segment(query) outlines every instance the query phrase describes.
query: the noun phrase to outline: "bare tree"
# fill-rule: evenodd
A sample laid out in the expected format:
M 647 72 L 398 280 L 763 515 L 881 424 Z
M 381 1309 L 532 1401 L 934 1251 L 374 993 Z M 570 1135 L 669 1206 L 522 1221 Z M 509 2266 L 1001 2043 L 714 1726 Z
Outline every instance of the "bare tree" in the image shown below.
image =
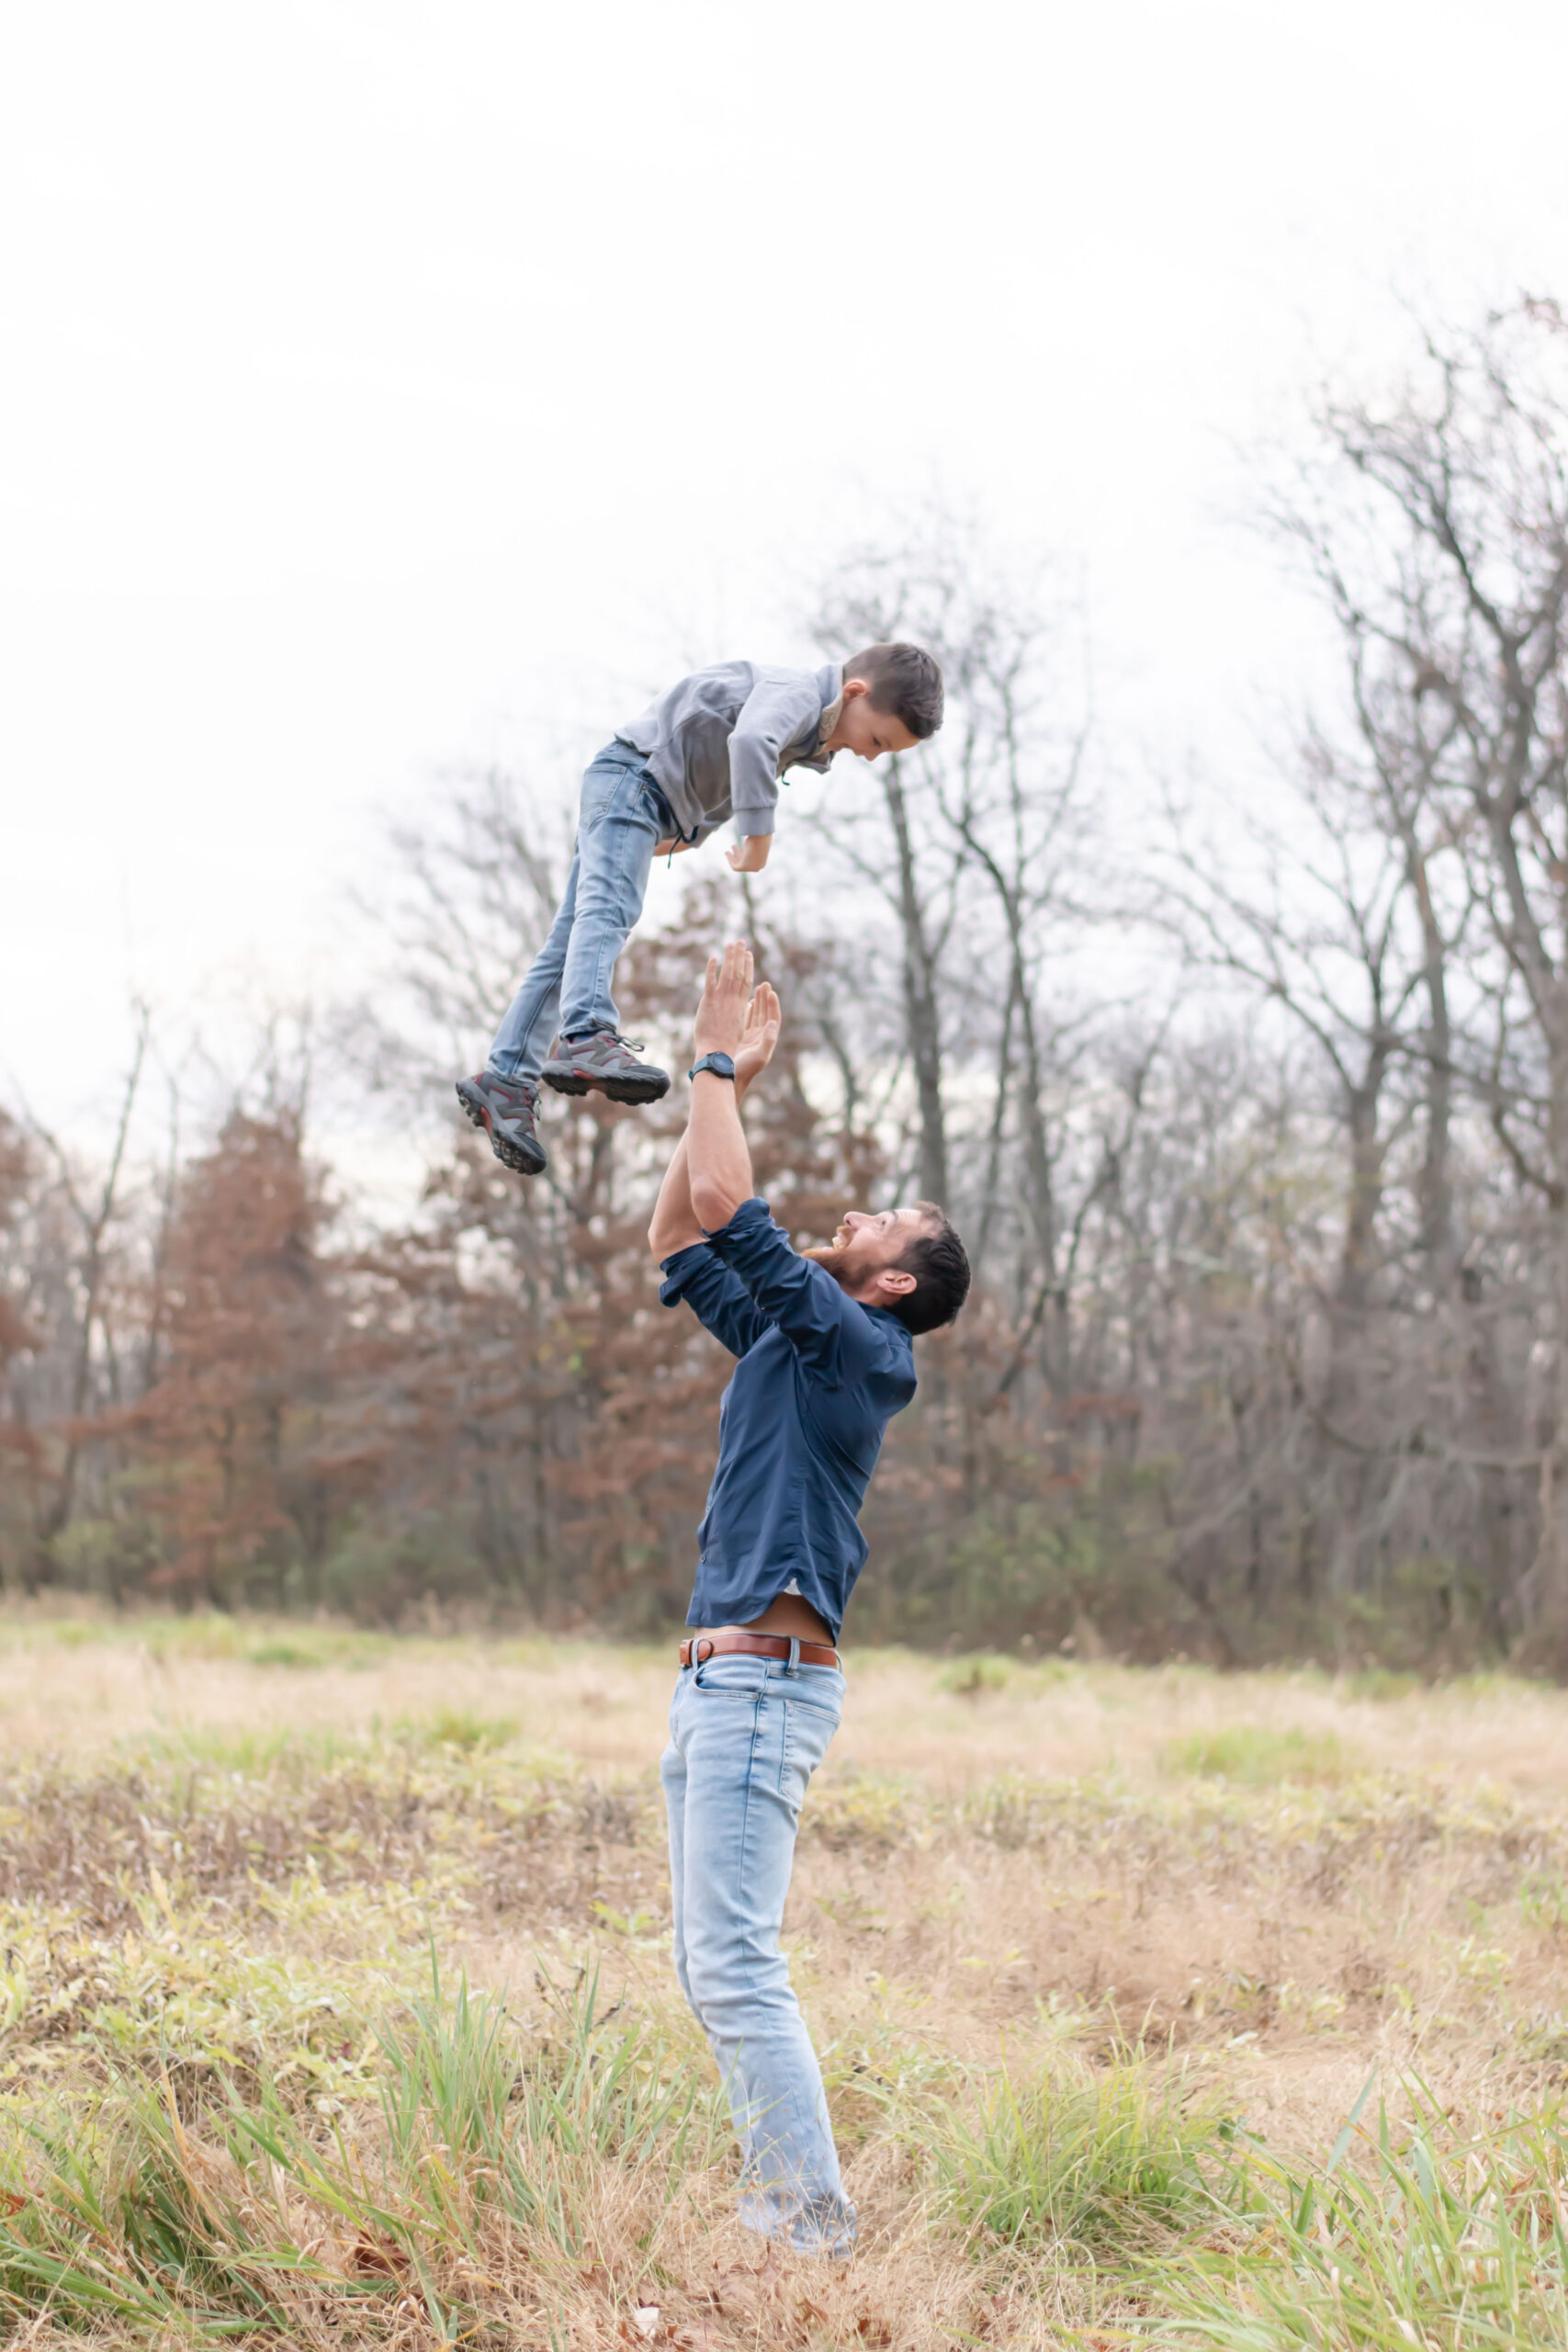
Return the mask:
M 1555 1641 L 1568 1640 L 1568 700 L 1563 635 L 1568 605 L 1568 329 L 1554 304 L 1525 300 L 1469 333 L 1426 333 L 1418 368 L 1394 401 L 1329 400 L 1319 420 L 1329 457 L 1365 493 L 1360 513 L 1335 522 L 1332 505 L 1305 531 L 1353 649 L 1362 731 L 1381 751 L 1391 819 L 1418 906 L 1430 883 L 1432 842 L 1455 844 L 1488 952 L 1469 961 L 1471 1053 L 1456 1045 L 1440 919 L 1422 911 L 1428 962 L 1429 1061 L 1437 1081 L 1428 1148 L 1428 1213 L 1434 1241 L 1446 1216 L 1446 1085 L 1461 1068 L 1521 1187 L 1539 1203 L 1544 1228 L 1543 1287 L 1554 1372 L 1540 1447 L 1540 1538 L 1535 1565 L 1518 1597 L 1524 1615 Z

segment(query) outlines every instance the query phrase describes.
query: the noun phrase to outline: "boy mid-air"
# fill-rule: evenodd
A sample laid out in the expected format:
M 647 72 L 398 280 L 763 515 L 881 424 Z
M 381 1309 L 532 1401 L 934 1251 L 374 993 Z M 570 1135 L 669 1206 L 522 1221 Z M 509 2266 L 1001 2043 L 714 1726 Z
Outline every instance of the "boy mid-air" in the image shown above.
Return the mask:
M 920 648 L 897 642 L 873 645 L 849 662 L 813 672 L 733 662 L 693 673 L 623 729 L 585 771 L 572 865 L 553 926 L 497 1032 L 484 1070 L 456 1085 L 460 1104 L 504 1165 L 526 1176 L 541 1172 L 548 1157 L 536 1127 L 539 1081 L 567 1095 L 597 1091 L 626 1104 L 654 1102 L 668 1091 L 669 1075 L 643 1062 L 621 1035 L 611 988 L 615 961 L 640 915 L 654 855 L 694 848 L 732 816 L 741 839 L 727 854 L 735 873 L 760 873 L 770 853 L 780 779 L 792 765 L 825 772 L 840 749 L 871 762 L 932 736 L 942 723 L 943 688 L 939 664 Z

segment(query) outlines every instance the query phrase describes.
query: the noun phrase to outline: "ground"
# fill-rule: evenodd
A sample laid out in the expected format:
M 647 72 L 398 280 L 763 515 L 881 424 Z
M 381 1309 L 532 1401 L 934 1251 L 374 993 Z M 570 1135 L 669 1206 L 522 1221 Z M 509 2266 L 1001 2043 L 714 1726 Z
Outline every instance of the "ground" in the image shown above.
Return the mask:
M 656 1772 L 673 1652 L 456 1635 L 399 1640 L 320 1626 L 225 1620 L 54 1621 L 35 1613 L 1 1621 L 0 2289 L 18 2342 L 301 2344 L 1036 2346 L 1155 2338 L 1252 2346 L 1568 2342 L 1560 2106 L 1568 2052 L 1568 1694 L 1498 1677 L 1427 1690 L 1403 1679 L 851 1653 L 844 1725 L 805 1814 L 785 1943 L 819 2047 L 863 2239 L 846 2270 L 770 2258 L 728 2219 L 734 2165 L 710 2060 L 671 1987 Z

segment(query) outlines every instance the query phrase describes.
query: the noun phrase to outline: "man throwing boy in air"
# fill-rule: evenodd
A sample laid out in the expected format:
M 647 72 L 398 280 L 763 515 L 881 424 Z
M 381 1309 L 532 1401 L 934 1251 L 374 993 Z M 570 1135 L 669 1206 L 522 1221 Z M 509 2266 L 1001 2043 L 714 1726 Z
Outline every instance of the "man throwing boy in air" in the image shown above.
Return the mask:
M 723 2075 L 744 2157 L 743 2223 L 803 2253 L 848 2255 L 856 2218 L 844 2195 L 818 2067 L 778 1945 L 802 1799 L 838 1725 L 845 1688 L 836 1645 L 846 1604 L 867 1555 L 857 1519 L 888 1421 L 916 1393 L 912 1338 L 954 1319 L 970 1284 L 965 1252 L 942 1210 L 931 1203 L 845 1216 L 830 1245 L 797 1253 L 754 1190 L 739 1102 L 772 1057 L 780 1029 L 779 1000 L 766 984 L 753 991 L 751 954 L 738 941 L 710 961 L 698 1014 L 688 1125 L 664 1180 L 649 1235 L 667 1306 L 686 1300 L 708 1331 L 739 1361 L 721 1404 L 718 1460 L 699 1535 L 699 1563 L 687 1623 L 700 1631 L 683 1645 L 661 1771 L 668 1813 L 676 1973 Z
M 506 1166 L 526 1176 L 540 1173 L 548 1159 L 536 1126 L 539 1082 L 569 1095 L 598 1091 L 615 1102 L 646 1104 L 667 1093 L 669 1076 L 641 1061 L 622 1035 L 611 989 L 615 960 L 640 916 L 654 855 L 693 848 L 732 816 L 741 837 L 727 856 L 736 873 L 760 873 L 770 853 L 780 780 L 792 765 L 826 772 L 840 749 L 872 761 L 932 736 L 942 721 L 942 672 L 931 656 L 912 645 L 885 642 L 815 673 L 733 661 L 692 673 L 621 729 L 585 773 L 574 854 L 564 897 L 548 936 L 495 1035 L 485 1069 L 456 1085 L 462 1109 Z

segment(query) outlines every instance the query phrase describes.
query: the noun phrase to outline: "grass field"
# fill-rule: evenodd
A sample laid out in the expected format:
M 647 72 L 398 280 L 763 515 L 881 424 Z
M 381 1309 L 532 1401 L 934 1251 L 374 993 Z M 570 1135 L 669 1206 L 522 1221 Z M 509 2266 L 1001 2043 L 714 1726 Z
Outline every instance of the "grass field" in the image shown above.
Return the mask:
M 0 2297 L 14 2343 L 750 2346 L 1118 2345 L 1482 2346 L 1568 2343 L 1568 1695 L 1496 1678 L 1426 1691 L 1402 1681 L 852 1654 L 846 1722 L 805 1817 L 785 1938 L 820 2051 L 863 2241 L 845 2270 L 769 2257 L 728 2220 L 734 2164 L 710 2060 L 672 1990 L 656 1776 L 672 1655 L 533 1642 L 393 1639 L 289 1623 L 150 1620 L 131 1624 L 0 1619 Z

